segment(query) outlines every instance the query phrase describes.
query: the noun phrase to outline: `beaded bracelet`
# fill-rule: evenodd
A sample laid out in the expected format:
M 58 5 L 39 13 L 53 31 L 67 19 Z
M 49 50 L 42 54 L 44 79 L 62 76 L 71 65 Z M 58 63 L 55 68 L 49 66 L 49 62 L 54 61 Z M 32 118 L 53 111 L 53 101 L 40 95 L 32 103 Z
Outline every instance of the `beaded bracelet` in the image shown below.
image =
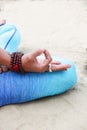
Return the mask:
M 21 59 L 24 54 L 20 52 L 15 52 L 11 54 L 11 71 L 17 72 L 20 73 L 25 73 L 25 71 L 23 69 Z

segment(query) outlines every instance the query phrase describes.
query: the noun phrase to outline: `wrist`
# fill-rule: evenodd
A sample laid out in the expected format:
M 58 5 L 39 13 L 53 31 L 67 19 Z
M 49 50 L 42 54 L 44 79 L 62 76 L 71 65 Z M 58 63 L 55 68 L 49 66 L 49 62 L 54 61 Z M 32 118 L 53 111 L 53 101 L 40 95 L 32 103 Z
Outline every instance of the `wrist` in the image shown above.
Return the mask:
M 10 65 L 11 57 L 9 53 L 7 53 L 7 54 L 4 58 L 2 62 L 2 64 L 10 68 Z
M 11 54 L 10 67 L 11 71 L 17 72 L 20 73 L 24 73 L 25 72 L 22 65 L 22 57 L 24 54 L 20 52 L 15 52 Z
M 27 64 L 26 59 L 24 54 L 21 59 L 22 67 L 25 72 L 27 71 L 26 64 Z

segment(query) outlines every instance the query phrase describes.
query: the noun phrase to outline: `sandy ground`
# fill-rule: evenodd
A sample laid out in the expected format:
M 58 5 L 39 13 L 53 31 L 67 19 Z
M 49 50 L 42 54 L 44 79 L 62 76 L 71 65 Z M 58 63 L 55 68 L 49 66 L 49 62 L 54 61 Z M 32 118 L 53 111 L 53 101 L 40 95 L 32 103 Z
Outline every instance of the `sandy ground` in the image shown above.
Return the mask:
M 52 55 L 56 55 L 60 57 L 71 59 L 76 65 L 78 78 L 78 82 L 74 89 L 67 92 L 62 95 L 43 99 L 19 105 L 13 105 L 7 106 L 0 108 L 0 130 L 87 130 L 87 70 L 86 66 L 87 62 L 87 55 L 86 51 L 87 45 L 87 0 L 13 0 L 15 1 L 9 0 L 0 0 L 0 19 L 7 19 L 7 22 L 15 24 L 19 29 L 21 33 L 22 37 L 22 41 L 18 49 L 25 52 L 32 51 L 37 48 L 45 48 L 49 50 Z

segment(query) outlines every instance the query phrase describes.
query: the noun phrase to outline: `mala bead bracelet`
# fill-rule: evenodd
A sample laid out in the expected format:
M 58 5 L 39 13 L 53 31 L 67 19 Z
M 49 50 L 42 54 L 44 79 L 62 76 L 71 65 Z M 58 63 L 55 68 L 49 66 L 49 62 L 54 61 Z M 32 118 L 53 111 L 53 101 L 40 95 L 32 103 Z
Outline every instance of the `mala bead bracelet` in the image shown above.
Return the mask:
M 23 70 L 21 59 L 24 54 L 20 52 L 15 52 L 11 54 L 11 71 L 17 72 L 20 73 L 25 73 L 24 68 Z

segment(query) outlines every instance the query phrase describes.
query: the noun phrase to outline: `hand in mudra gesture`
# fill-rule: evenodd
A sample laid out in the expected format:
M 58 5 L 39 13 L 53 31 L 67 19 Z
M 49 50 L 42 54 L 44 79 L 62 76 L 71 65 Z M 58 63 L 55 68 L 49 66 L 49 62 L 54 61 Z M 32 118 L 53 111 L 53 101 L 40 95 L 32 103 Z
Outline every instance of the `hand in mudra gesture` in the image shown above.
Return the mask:
M 51 70 L 54 71 L 62 70 L 66 70 L 71 67 L 70 66 L 69 64 L 62 64 L 58 61 L 54 62 L 54 60 L 53 62 L 50 54 L 47 50 L 43 50 L 39 49 L 40 50 L 37 50 L 33 52 L 30 54 L 29 53 L 22 56 L 22 65 L 23 69 L 27 72 L 42 72 L 49 71 L 49 64 L 51 64 Z M 37 57 L 41 55 L 44 54 L 45 58 L 46 59 L 41 60 L 37 58 Z

